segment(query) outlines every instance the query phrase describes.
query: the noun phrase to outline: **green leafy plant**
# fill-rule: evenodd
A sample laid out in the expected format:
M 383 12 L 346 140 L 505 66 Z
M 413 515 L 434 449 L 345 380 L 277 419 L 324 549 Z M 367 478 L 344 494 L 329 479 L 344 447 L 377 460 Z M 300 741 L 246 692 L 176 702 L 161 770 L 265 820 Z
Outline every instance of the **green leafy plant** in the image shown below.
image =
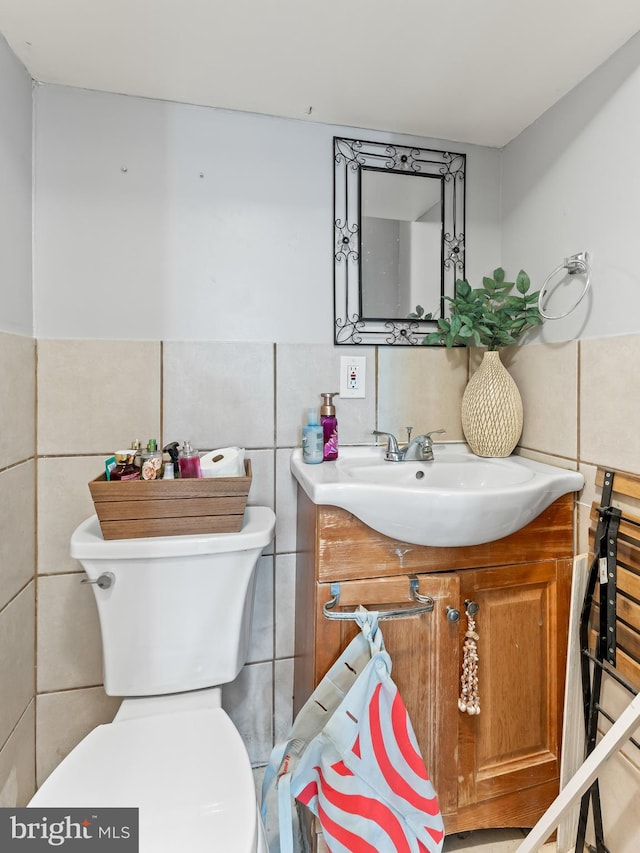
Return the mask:
M 497 350 L 515 343 L 527 329 L 543 324 L 537 307 L 539 291 L 529 293 L 531 279 L 523 269 L 519 272 L 514 283 L 505 281 L 505 272 L 501 267 L 493 271 L 493 277 L 483 277 L 483 287 L 473 289 L 466 280 L 457 280 L 454 297 L 445 297 L 450 303 L 450 317 L 437 319 L 438 331 L 427 334 L 422 344 L 443 344 L 449 347 L 460 345 L 486 347 L 490 350 Z M 425 314 L 421 305 L 409 317 L 422 320 L 434 320 L 432 313 Z M 514 286 L 519 295 L 512 294 Z

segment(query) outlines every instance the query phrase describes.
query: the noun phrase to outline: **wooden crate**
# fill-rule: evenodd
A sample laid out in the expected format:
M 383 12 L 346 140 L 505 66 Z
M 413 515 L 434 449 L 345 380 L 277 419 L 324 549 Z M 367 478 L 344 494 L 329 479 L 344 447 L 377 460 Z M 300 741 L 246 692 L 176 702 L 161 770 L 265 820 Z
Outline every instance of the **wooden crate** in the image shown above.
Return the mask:
M 104 538 L 109 539 L 137 538 L 172 535 L 237 532 L 241 529 L 252 476 L 251 461 L 245 459 L 245 476 L 231 477 L 145 481 L 107 481 L 104 473 L 90 482 L 89 486 Z

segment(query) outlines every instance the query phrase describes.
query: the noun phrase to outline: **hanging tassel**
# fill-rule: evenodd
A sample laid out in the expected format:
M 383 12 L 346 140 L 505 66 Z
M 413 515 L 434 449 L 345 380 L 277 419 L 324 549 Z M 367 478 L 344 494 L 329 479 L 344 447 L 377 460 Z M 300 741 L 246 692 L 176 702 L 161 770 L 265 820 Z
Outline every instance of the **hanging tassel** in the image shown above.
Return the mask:
M 458 702 L 459 711 L 478 716 L 480 712 L 480 699 L 478 687 L 478 665 L 479 661 L 477 643 L 479 636 L 475 630 L 475 617 L 479 609 L 478 603 L 466 600 L 467 629 L 463 649 L 463 661 L 461 679 L 461 693 Z

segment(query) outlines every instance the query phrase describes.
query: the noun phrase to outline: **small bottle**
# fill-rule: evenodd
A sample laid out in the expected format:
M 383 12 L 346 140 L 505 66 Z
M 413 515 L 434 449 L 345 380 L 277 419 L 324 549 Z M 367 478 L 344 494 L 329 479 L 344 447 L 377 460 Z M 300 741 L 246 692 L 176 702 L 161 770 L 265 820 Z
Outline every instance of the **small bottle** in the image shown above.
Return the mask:
M 313 408 L 306 409 L 307 425 L 302 428 L 302 454 L 304 463 L 315 464 L 323 462 L 324 440 L 324 434 L 322 426 L 318 422 L 317 409 Z
M 189 441 L 184 441 L 179 458 L 179 462 L 180 478 L 202 478 L 200 459 L 198 451 L 192 447 Z
M 140 456 L 141 460 L 140 471 L 141 469 L 141 479 L 146 480 L 153 480 L 160 479 L 162 475 L 163 465 L 163 461 L 162 452 L 157 449 L 157 443 L 156 439 L 149 439 L 146 450 L 141 452 Z
M 175 441 L 167 444 L 162 450 L 169 455 L 170 461 L 165 463 L 165 466 L 163 479 L 177 479 L 180 477 L 179 462 L 179 447 L 178 442 Z
M 120 451 L 115 451 L 116 465 L 111 471 L 110 476 L 110 481 L 140 480 L 140 469 L 134 463 L 135 450 L 133 448 L 128 450 Z
M 133 463 L 136 467 L 141 468 L 141 443 L 139 439 L 134 439 L 131 444 L 131 448 L 134 453 Z
M 320 411 L 321 415 L 321 423 L 323 430 L 323 438 L 324 442 L 323 455 L 323 461 L 329 461 L 334 460 L 338 458 L 338 422 L 336 416 L 336 410 L 333 404 L 333 397 L 338 395 L 339 392 L 325 392 L 320 394 L 323 399 L 323 404 Z

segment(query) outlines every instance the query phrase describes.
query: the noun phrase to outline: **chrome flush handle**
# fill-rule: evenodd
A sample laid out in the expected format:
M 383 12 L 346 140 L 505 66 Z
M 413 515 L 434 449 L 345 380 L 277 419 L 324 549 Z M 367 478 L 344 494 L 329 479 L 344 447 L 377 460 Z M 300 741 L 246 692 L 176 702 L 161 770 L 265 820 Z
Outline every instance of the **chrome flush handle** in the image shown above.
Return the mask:
M 115 575 L 111 572 L 104 572 L 97 579 L 93 580 L 86 578 L 81 579 L 80 583 L 84 584 L 97 585 L 101 589 L 110 589 L 115 583 Z

